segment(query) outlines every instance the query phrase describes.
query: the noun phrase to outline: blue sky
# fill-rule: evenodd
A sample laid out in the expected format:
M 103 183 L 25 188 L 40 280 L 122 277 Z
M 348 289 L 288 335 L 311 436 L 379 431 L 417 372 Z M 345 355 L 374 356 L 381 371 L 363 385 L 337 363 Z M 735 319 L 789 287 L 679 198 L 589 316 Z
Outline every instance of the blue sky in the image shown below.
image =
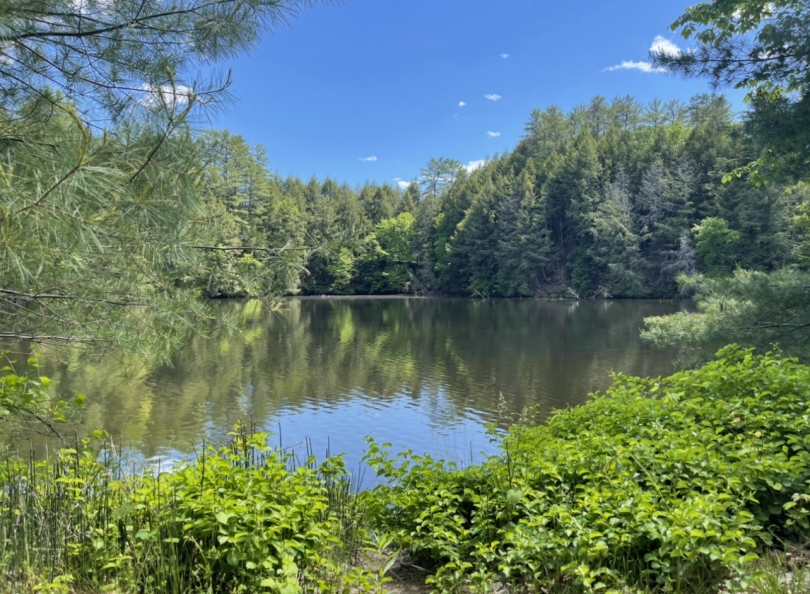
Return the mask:
M 710 90 L 706 81 L 687 81 L 637 67 L 608 70 L 625 62 L 643 63 L 658 35 L 684 49 L 688 44 L 668 29 L 692 0 L 576 0 L 565 2 L 526 0 L 348 0 L 308 8 L 292 21 L 292 27 L 265 34 L 255 50 L 224 65 L 233 69 L 235 100 L 228 111 L 215 117 L 211 125 L 243 135 L 249 142 L 267 146 L 271 168 L 283 175 L 331 177 L 356 185 L 368 180 L 393 182 L 413 179 L 431 157 L 452 157 L 466 164 L 515 147 L 531 110 L 556 104 L 566 110 L 599 94 L 609 98 L 631 94 L 644 103 L 654 98 L 687 100 L 696 93 Z M 729 95 L 741 110 L 740 94 Z

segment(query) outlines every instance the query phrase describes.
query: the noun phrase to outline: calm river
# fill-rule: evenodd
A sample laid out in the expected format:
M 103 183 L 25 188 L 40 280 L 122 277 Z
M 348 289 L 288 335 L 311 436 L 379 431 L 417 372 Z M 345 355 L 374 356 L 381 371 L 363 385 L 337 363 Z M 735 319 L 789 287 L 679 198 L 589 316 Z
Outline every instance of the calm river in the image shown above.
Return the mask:
M 574 302 L 529 300 L 359 299 L 290 299 L 276 312 L 264 311 L 259 304 L 224 303 L 241 321 L 242 335 L 215 339 L 195 338 L 171 365 L 132 374 L 113 361 L 57 363 L 48 360 L 42 373 L 51 377 L 57 390 L 67 392 L 77 390 L 87 394 L 86 425 L 106 428 L 118 443 L 140 456 L 178 458 L 189 454 L 204 441 L 221 440 L 238 420 L 247 419 L 275 435 L 274 440 L 289 448 L 309 438 L 316 454 L 346 452 L 349 465 L 358 465 L 366 434 L 396 446 L 467 462 L 493 450 L 485 431 L 485 424 L 505 425 L 528 406 L 536 418 L 545 418 L 552 410 L 584 403 L 590 392 L 610 386 L 610 371 L 641 375 L 659 375 L 671 372 L 674 353 L 643 345 L 637 336 L 644 317 L 677 312 L 681 304 L 655 301 Z

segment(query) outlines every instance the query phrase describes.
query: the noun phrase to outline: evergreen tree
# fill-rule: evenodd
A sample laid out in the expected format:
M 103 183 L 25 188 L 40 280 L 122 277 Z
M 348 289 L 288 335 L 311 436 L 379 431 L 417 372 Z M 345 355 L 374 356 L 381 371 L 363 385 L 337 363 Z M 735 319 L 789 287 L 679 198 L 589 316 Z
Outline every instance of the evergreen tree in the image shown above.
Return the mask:
M 519 207 L 515 217 L 514 228 L 502 241 L 498 282 L 499 293 L 508 297 L 527 297 L 535 295 L 548 280 L 547 272 L 553 247 L 547 224 L 547 215 L 544 199 L 535 191 L 532 167 L 523 170 L 514 196 L 518 199 Z
M 398 213 L 406 212 L 415 213 L 420 199 L 420 193 L 418 184 L 416 182 L 412 182 L 402 194 L 400 200 L 399 199 Z
M 553 152 L 561 150 L 562 144 L 572 136 L 573 128 L 570 121 L 559 107 L 553 105 L 544 111 L 532 110 L 531 118 L 525 127 L 530 156 L 538 160 L 544 160 Z
M 613 183 L 609 184 L 604 197 L 592 217 L 591 230 L 592 237 L 591 256 L 595 264 L 600 268 L 599 287 L 601 296 L 632 297 L 644 296 L 646 292 L 643 276 L 643 262 L 641 257 L 639 236 L 634 230 L 635 225 L 632 209 L 628 176 L 622 171 Z
M 601 194 L 601 167 L 598 161 L 595 141 L 587 131 L 576 137 L 571 147 L 562 158 L 559 165 L 544 186 L 549 212 L 550 224 L 555 242 L 560 250 L 571 283 L 575 291 L 589 295 L 598 287 L 598 274 L 590 253 L 590 222 L 599 202 Z
M 449 187 L 453 185 L 464 169 L 460 162 L 447 158 L 435 158 L 430 160 L 426 166 L 420 171 L 420 185 L 422 198 L 431 198 L 438 199 Z
M 198 223 L 207 217 L 201 145 L 194 140 L 187 121 L 200 109 L 221 102 L 229 78 L 204 81 L 193 78 L 199 67 L 239 53 L 254 44 L 263 28 L 275 24 L 306 3 L 293 0 L 258 2 L 251 0 L 140 2 L 6 0 L 0 10 L 0 169 L 3 182 L 0 199 L 3 236 L 0 242 L 0 278 L 6 322 L 0 334 L 3 339 L 23 338 L 44 343 L 83 344 L 97 351 L 120 348 L 150 357 L 166 357 L 187 338 L 190 328 L 204 328 L 212 313 L 198 300 L 197 280 L 205 277 L 211 253 L 232 251 L 230 246 L 215 245 L 219 231 L 204 228 Z M 264 294 L 270 287 L 262 278 L 254 284 L 256 263 L 240 262 L 245 279 Z M 235 201 L 245 191 L 244 180 L 222 180 Z M 230 233 L 242 225 L 229 218 L 222 226 Z
M 781 174 L 800 179 L 806 178 L 810 161 L 810 70 L 810 7 L 805 0 L 779 0 L 772 2 L 757 0 L 713 0 L 690 7 L 672 26 L 686 37 L 696 37 L 697 47 L 686 53 L 658 52 L 653 57 L 654 64 L 684 75 L 707 77 L 717 86 L 730 85 L 749 91 L 747 97 L 753 108 L 746 116 L 749 128 L 760 144 L 759 159 L 736 171 L 739 175 L 752 174 L 756 182 Z
M 629 96 L 615 99 L 611 105 L 611 119 L 613 123 L 625 131 L 633 132 L 637 130 L 642 121 L 643 107 L 633 97 Z
M 529 290 L 521 291 L 524 287 L 521 281 L 519 271 L 521 254 L 516 250 L 518 220 L 520 208 L 528 193 L 533 192 L 532 165 L 531 162 L 523 171 L 513 191 L 502 197 L 499 203 L 497 216 L 498 226 L 497 239 L 498 245 L 497 256 L 497 280 L 495 290 L 498 295 L 507 297 L 524 296 Z
M 375 225 L 383 220 L 393 218 L 402 211 L 402 195 L 398 191 L 388 184 L 384 184 L 381 186 L 374 184 L 366 185 L 359 192 L 358 198 L 370 223 Z
M 666 119 L 666 111 L 663 102 L 659 99 L 655 99 L 649 103 L 644 111 L 643 120 L 646 124 L 655 128 L 665 125 Z
M 727 221 L 730 228 L 740 233 L 740 246 L 735 255 L 735 261 L 740 267 L 751 270 L 772 271 L 794 262 L 796 258 L 796 248 L 792 223 L 800 200 L 800 193 L 796 188 L 770 184 L 759 188 L 742 180 L 735 179 L 716 189 L 717 215 Z
M 691 167 L 683 161 L 677 163 L 672 170 L 666 167 L 660 159 L 656 159 L 643 175 L 640 188 L 636 198 L 636 210 L 640 227 L 641 250 L 645 258 L 659 274 L 653 283 L 654 291 L 666 294 L 674 290 L 670 256 L 672 251 L 677 249 L 683 236 L 688 233 L 690 226 L 691 197 L 695 183 Z
M 450 245 L 451 249 L 450 266 L 457 270 L 459 275 L 465 279 L 466 286 L 464 288 L 469 294 L 487 296 L 494 295 L 495 283 L 498 267 L 497 261 L 498 247 L 498 193 L 504 188 L 497 188 L 491 176 L 487 176 L 473 197 L 467 214 L 459 225 Z M 498 180 L 502 185 L 505 180 Z

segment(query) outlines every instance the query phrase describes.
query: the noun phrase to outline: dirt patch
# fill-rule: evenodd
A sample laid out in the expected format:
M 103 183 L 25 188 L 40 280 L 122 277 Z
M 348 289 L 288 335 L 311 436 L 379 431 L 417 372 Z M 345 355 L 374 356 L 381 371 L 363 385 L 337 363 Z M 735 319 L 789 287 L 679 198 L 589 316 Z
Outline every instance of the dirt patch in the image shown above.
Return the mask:
M 431 572 L 412 563 L 401 553 L 394 564 L 385 575 L 393 580 L 385 585 L 385 591 L 392 594 L 429 594 L 433 588 L 425 583 L 426 578 L 431 575 Z M 387 563 L 387 558 L 378 554 L 368 553 L 364 563 L 364 567 L 373 571 L 378 571 Z

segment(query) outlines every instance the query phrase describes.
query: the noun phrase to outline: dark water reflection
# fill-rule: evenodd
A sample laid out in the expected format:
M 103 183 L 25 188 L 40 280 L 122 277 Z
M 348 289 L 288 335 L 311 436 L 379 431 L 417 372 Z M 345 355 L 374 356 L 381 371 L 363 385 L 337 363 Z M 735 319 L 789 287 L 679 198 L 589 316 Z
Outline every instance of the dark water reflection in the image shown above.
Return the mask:
M 287 301 L 280 312 L 268 312 L 257 304 L 223 304 L 242 320 L 242 337 L 193 340 L 172 365 L 128 374 L 116 361 L 58 363 L 48 360 L 43 373 L 53 378 L 56 391 L 80 390 L 88 396 L 86 425 L 105 428 L 117 439 L 146 456 L 184 456 L 204 440 L 222 439 L 237 420 L 249 418 L 274 434 L 286 447 L 311 437 L 316 452 L 349 452 L 349 464 L 356 464 L 364 447 L 363 436 L 371 435 L 397 446 L 466 461 L 492 449 L 484 432 L 485 423 L 507 424 L 509 418 L 532 406 L 542 420 L 552 409 L 583 403 L 589 392 L 608 387 L 612 370 L 645 376 L 671 373 L 674 354 L 643 345 L 637 337 L 644 317 L 674 312 L 682 305 L 648 301 L 592 302 L 419 299 L 296 299 Z

